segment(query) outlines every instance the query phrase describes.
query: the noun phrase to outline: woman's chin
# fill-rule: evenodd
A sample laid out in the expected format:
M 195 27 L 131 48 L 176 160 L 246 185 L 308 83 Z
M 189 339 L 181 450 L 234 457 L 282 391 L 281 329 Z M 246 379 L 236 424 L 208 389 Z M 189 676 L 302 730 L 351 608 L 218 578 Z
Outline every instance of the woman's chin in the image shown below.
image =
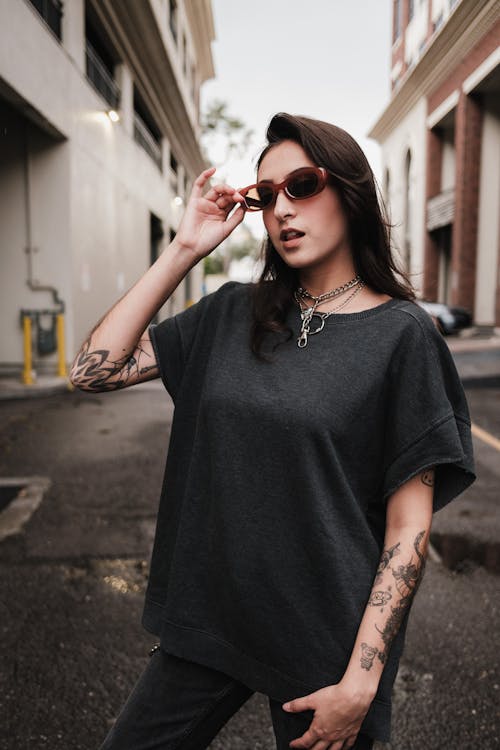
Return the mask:
M 295 252 L 290 250 L 290 251 L 283 250 L 281 249 L 278 253 L 283 261 L 288 265 L 294 268 L 299 268 L 306 267 L 311 264 L 311 259 L 302 253 L 298 248 Z

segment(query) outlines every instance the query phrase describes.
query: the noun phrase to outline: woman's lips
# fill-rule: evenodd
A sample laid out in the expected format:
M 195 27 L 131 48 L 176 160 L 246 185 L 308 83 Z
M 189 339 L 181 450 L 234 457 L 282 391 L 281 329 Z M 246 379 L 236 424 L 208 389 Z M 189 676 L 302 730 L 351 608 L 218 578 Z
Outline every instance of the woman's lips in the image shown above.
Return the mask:
M 300 241 L 304 236 L 304 232 L 292 228 L 288 228 L 281 231 L 280 236 L 280 240 L 284 247 L 288 248 L 292 248 L 298 245 Z

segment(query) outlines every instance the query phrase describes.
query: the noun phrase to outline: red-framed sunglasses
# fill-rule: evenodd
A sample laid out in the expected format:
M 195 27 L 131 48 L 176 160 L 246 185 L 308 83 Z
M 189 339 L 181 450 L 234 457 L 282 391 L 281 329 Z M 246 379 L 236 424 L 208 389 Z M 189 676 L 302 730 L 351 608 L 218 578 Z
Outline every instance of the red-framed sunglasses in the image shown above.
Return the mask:
M 274 203 L 280 190 L 284 190 L 285 194 L 292 200 L 300 200 L 309 198 L 321 192 L 327 184 L 328 176 L 327 170 L 322 167 L 303 167 L 291 172 L 284 181 L 278 184 L 266 181 L 260 182 L 237 191 L 244 197 L 246 209 L 250 211 L 259 211 L 269 207 Z

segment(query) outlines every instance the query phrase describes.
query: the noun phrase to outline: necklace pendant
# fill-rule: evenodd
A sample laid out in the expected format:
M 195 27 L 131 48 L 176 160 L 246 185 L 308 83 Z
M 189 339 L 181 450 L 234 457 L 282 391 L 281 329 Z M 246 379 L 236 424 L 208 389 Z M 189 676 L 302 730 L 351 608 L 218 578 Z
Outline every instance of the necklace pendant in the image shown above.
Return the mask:
M 325 314 L 315 313 L 312 316 L 320 318 L 320 321 L 316 329 L 308 332 L 312 335 L 318 333 L 322 331 L 325 325 Z
M 303 320 L 301 330 L 297 342 L 299 348 L 303 348 L 307 346 L 308 340 L 308 335 L 310 331 L 309 323 L 307 320 Z
M 303 348 L 307 346 L 308 340 L 308 336 L 310 332 L 310 324 L 315 310 L 315 306 L 311 307 L 306 310 L 301 311 L 301 317 L 302 321 L 301 330 L 299 336 L 297 340 L 297 344 L 299 348 Z
M 303 348 L 307 346 L 308 340 L 308 334 L 307 330 L 303 330 L 297 340 L 297 344 L 299 348 Z

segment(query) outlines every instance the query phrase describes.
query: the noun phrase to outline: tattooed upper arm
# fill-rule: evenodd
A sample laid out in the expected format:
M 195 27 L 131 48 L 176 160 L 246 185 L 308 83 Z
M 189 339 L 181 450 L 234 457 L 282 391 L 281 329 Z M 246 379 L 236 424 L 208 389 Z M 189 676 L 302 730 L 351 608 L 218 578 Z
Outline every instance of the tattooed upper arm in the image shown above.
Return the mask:
M 84 391 L 98 392 L 122 389 L 138 383 L 154 379 L 160 375 L 148 329 L 142 335 L 133 353 L 117 359 L 112 358 L 109 350 L 103 349 L 93 349 L 91 342 L 91 334 L 83 344 L 72 365 L 70 377 L 72 384 Z

